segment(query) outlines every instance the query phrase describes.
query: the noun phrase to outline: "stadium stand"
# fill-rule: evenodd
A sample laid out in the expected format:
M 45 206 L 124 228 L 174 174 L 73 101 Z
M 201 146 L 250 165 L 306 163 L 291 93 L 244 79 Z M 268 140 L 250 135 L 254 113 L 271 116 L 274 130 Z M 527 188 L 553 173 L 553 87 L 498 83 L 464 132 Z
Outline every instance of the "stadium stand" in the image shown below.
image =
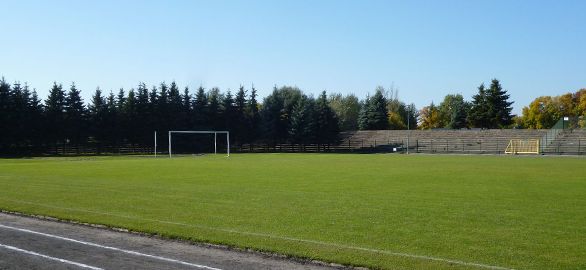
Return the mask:
M 586 129 L 569 129 L 562 132 L 550 143 L 543 147 L 542 154 L 581 155 L 586 154 Z
M 369 148 L 376 149 L 384 145 L 391 146 L 401 151 L 406 150 L 408 143 L 410 152 L 425 153 L 457 153 L 500 154 L 504 152 L 511 139 L 540 139 L 546 134 L 547 130 L 492 129 L 488 130 L 415 130 L 411 131 L 403 130 L 385 130 L 345 132 L 341 134 L 342 138 L 340 146 L 358 150 L 364 150 Z

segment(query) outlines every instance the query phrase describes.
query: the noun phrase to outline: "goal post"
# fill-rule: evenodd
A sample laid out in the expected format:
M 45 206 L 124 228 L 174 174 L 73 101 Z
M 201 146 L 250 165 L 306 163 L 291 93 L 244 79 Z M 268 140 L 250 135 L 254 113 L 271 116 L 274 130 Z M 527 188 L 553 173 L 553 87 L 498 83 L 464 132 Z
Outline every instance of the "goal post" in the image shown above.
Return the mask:
M 538 139 L 511 139 L 505 151 L 506 154 L 539 154 L 539 150 L 540 140 Z
M 217 134 L 226 134 L 227 155 L 229 158 L 230 154 L 230 136 L 229 131 L 169 131 L 168 134 L 168 140 L 169 156 L 171 159 L 172 155 L 172 135 L 175 134 L 214 134 L 214 154 L 217 154 Z

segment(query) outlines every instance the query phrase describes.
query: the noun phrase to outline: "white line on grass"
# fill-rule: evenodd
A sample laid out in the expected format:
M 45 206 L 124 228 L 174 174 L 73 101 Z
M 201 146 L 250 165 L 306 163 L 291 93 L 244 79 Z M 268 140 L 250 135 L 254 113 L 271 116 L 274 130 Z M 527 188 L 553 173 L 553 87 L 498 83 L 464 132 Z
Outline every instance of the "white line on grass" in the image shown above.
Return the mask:
M 30 255 L 36 256 L 50 260 L 57 261 L 63 263 L 77 266 L 83 268 L 95 270 L 104 270 L 101 268 L 92 266 L 81 263 L 71 261 L 59 258 L 53 257 L 35 252 L 22 249 L 12 246 L 1 244 L 0 243 L 0 248 L 4 248 L 10 250 L 23 253 Z
M 56 206 L 25 201 L 8 199 L 1 198 L 4 200 L 57 209 L 82 212 L 115 217 L 141 221 L 147 221 L 182 226 L 196 228 L 219 231 L 230 233 L 268 238 L 278 239 L 304 243 L 308 243 L 345 249 L 383 254 L 400 257 L 424 260 L 453 264 L 464 266 L 468 266 L 480 268 L 498 270 L 515 270 L 512 268 L 463 261 L 430 256 L 420 255 L 376 249 L 339 244 L 315 240 L 305 239 L 261 233 L 240 231 L 229 229 L 211 227 L 200 225 L 168 221 L 146 218 L 135 217 L 95 211 L 90 210 L 73 208 Z
M 100 248 L 115 251 L 137 256 L 146 257 L 163 261 L 185 265 L 194 267 L 202 269 L 215 270 L 221 270 L 221 269 L 198 264 L 191 263 L 169 258 L 153 255 L 142 253 L 135 251 L 97 244 L 60 236 L 19 228 L 4 225 L 0 224 L 0 228 L 4 228 L 37 235 L 67 241 L 79 244 Z

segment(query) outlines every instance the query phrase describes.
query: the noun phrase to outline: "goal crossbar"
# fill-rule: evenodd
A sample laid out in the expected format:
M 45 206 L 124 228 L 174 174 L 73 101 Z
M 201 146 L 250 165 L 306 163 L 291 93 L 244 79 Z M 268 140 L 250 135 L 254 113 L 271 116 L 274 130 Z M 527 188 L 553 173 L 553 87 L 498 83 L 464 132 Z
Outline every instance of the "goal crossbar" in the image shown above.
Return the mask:
M 177 134 L 214 134 L 214 154 L 217 154 L 217 134 L 226 134 L 227 151 L 227 155 L 229 158 L 230 154 L 230 148 L 229 131 L 169 131 L 168 134 L 169 145 L 168 143 L 169 151 L 169 155 L 170 159 L 172 156 L 172 134 L 176 133 Z

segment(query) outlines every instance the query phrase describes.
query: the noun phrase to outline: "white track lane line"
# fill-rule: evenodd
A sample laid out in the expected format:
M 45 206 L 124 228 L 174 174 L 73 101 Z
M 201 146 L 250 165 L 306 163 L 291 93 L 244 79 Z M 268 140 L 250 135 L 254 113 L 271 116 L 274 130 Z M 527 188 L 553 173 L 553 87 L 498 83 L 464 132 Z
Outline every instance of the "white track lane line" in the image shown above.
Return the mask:
M 13 251 L 24 253 L 30 255 L 36 256 L 50 260 L 57 261 L 63 263 L 77 266 L 81 268 L 96 270 L 104 270 L 101 268 L 92 266 L 84 264 L 59 258 L 53 257 L 35 252 L 22 249 L 12 246 L 1 244 L 0 243 L 0 248 L 4 248 Z
M 213 270 L 221 270 L 221 269 L 203 265 L 191 263 L 174 259 L 153 255 L 142 253 L 135 251 L 97 244 L 60 236 L 39 232 L 26 229 L 18 228 L 4 225 L 0 224 L 0 228 L 4 228 L 21 232 L 33 234 L 56 239 L 62 240 L 84 245 L 105 249 L 124 253 L 132 255 L 145 257 L 168 262 L 194 267 L 202 269 Z

